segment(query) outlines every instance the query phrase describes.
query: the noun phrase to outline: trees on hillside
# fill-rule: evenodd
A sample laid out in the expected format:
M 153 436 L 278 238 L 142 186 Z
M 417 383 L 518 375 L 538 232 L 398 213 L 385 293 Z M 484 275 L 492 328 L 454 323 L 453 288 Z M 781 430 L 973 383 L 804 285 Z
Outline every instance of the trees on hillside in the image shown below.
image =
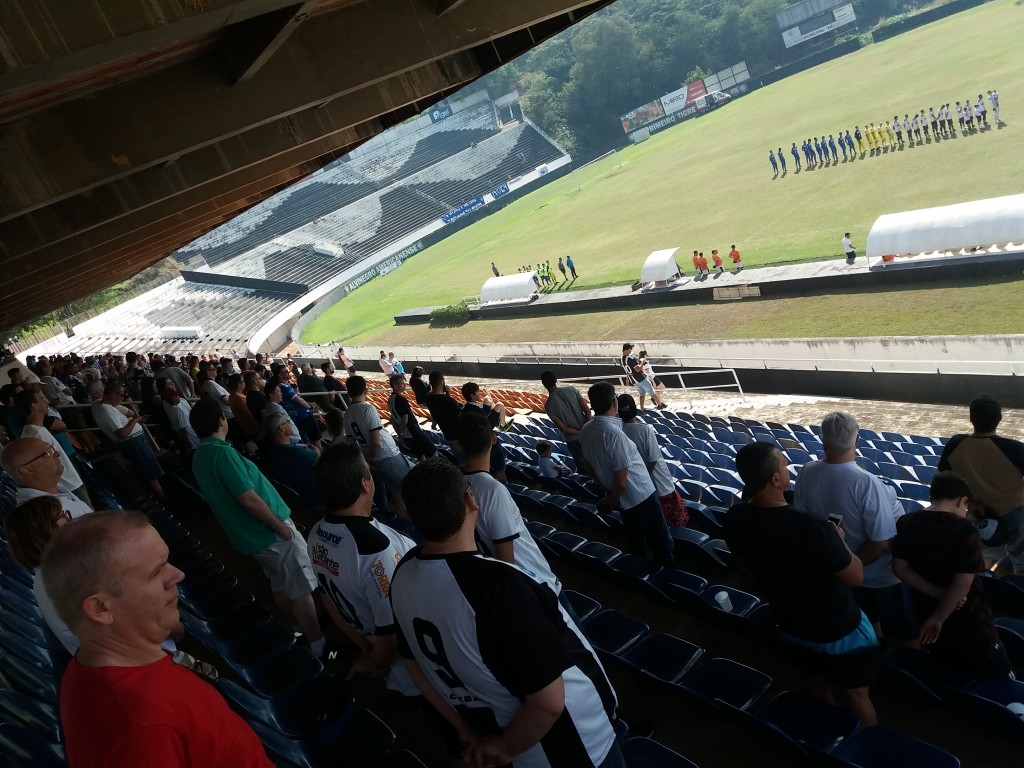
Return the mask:
M 696 69 L 710 74 L 744 60 L 752 74 L 769 71 L 801 53 L 785 49 L 775 14 L 790 4 L 790 0 L 620 0 L 606 9 L 572 27 L 483 79 L 480 84 L 496 95 L 518 88 L 524 113 L 576 156 L 592 156 L 623 142 L 619 116 L 686 84 Z M 852 0 L 862 30 L 890 15 L 929 3 L 934 0 Z

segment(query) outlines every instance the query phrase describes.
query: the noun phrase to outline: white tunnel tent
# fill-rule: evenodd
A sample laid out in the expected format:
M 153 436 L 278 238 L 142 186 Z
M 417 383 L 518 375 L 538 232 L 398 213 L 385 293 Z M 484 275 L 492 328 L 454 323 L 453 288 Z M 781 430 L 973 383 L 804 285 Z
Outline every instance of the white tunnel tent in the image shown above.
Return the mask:
M 674 281 L 681 273 L 673 255 L 680 249 L 676 248 L 653 251 L 647 258 L 641 270 L 640 281 L 643 285 L 665 286 Z
M 487 280 L 481 289 L 480 300 L 481 304 L 501 302 L 523 302 L 532 300 L 538 288 L 533 279 L 534 271 L 522 273 L 518 273 L 493 277 Z
M 869 233 L 866 244 L 866 255 L 870 266 L 911 258 L 942 258 L 1004 253 L 1018 253 L 1024 251 L 1024 193 L 946 206 L 882 215 L 876 220 Z

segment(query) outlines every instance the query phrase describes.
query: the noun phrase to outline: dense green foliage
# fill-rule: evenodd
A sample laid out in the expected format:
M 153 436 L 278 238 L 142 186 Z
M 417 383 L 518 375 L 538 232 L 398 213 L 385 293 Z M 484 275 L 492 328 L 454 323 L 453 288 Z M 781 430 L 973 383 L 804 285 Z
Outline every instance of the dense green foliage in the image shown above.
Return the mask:
M 832 44 L 828 38 L 786 50 L 776 19 L 776 13 L 792 3 L 788 0 L 622 0 L 560 34 L 479 82 L 496 95 L 518 88 L 524 113 L 573 154 L 584 159 L 624 143 L 619 116 L 703 76 L 745 61 L 753 77 L 808 54 L 813 47 Z M 852 0 L 861 33 L 908 9 L 933 4 L 934 0 Z

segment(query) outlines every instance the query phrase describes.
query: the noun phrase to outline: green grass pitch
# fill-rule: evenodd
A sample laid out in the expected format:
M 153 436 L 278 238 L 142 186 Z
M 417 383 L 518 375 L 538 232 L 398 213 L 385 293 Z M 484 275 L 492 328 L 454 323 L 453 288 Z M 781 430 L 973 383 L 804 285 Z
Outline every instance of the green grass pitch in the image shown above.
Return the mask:
M 713 113 L 677 126 L 546 186 L 413 258 L 403 267 L 358 289 L 306 328 L 304 342 L 430 343 L 472 338 L 476 341 L 553 338 L 595 339 L 604 336 L 582 318 L 546 322 L 490 321 L 453 329 L 393 327 L 392 316 L 407 308 L 447 304 L 478 293 L 494 260 L 504 272 L 514 272 L 519 265 L 572 254 L 581 276 L 574 289 L 634 281 L 648 252 L 678 245 L 685 270 L 691 249 L 726 251 L 737 243 L 750 270 L 765 265 L 839 257 L 842 233 L 849 230 L 861 253 L 872 222 L 882 214 L 1021 192 L 1024 187 L 1024 96 L 1024 62 L 1019 43 L 1024 7 L 1011 0 L 996 0 L 856 52 L 754 92 Z M 945 103 L 974 98 L 992 88 L 1000 90 L 1005 127 L 857 160 L 795 175 L 789 145 L 810 136 L 832 133 Z M 730 326 L 717 328 L 712 337 L 757 337 L 792 336 L 806 310 L 785 306 L 802 300 L 789 300 L 772 312 L 753 309 L 758 303 L 733 307 Z M 898 295 L 849 306 L 851 322 L 817 323 L 817 336 L 918 333 L 922 324 L 889 323 L 881 306 L 903 303 Z M 950 319 L 941 295 L 917 290 L 918 309 L 935 313 L 932 333 L 1012 332 L 1018 325 L 992 311 L 966 322 Z M 662 338 L 691 338 L 685 323 L 669 322 L 666 310 L 646 310 Z M 781 146 L 787 151 L 788 176 L 773 180 L 767 150 Z M 1000 285 L 1007 311 L 1020 306 L 1021 284 Z M 992 301 L 991 288 L 975 285 L 961 298 Z M 872 310 L 882 310 L 883 317 L 864 322 Z

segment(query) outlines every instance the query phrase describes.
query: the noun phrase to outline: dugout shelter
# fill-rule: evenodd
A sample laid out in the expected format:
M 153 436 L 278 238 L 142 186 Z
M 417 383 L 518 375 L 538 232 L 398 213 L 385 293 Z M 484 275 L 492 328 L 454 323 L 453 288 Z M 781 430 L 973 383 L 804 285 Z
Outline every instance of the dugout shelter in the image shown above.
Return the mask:
M 910 259 L 926 259 L 979 256 L 985 254 L 1018 253 L 1024 250 L 1024 193 L 951 205 L 883 215 L 876 220 L 869 233 L 866 244 L 866 255 L 870 267 L 883 266 Z
M 491 278 L 486 281 L 481 289 L 480 300 L 481 305 L 500 303 L 527 302 L 532 301 L 536 296 L 537 288 L 533 278 L 536 272 L 530 272 L 510 274 Z
M 652 252 L 645 261 L 640 274 L 641 285 L 655 287 L 667 287 L 680 277 L 681 273 L 673 255 L 680 249 L 672 248 Z

